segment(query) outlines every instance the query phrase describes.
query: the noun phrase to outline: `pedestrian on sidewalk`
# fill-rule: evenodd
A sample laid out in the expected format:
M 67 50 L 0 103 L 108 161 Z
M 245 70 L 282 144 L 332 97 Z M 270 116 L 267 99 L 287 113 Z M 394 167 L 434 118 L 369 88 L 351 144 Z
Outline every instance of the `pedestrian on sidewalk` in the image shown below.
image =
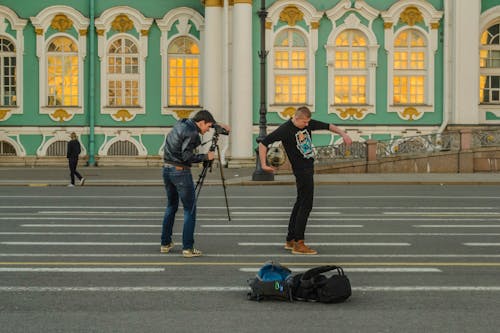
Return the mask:
M 313 178 L 314 172 L 314 155 L 312 143 L 312 131 L 319 130 L 328 130 L 341 136 L 346 145 L 351 145 L 353 140 L 341 129 L 335 125 L 311 119 L 311 112 L 307 107 L 303 106 L 298 108 L 292 118 L 281 125 L 275 130 L 266 136 L 259 144 L 259 156 L 262 169 L 267 172 L 274 172 L 275 168 L 271 166 L 267 165 L 267 156 L 268 146 L 274 142 L 281 141 L 291 165 L 296 182 L 297 197 L 291 213 L 288 228 L 288 233 L 286 237 L 285 249 L 292 250 L 292 254 L 304 254 L 313 255 L 318 252 L 304 244 L 304 236 L 308 218 L 313 206 L 314 182 Z
M 81 146 L 74 131 L 70 135 L 71 140 L 67 143 L 67 156 L 69 164 L 70 176 L 71 183 L 67 187 L 75 187 L 75 174 L 80 181 L 80 185 L 83 186 L 85 182 L 85 179 L 77 170 L 79 155 L 81 152 Z
M 194 151 L 201 143 L 201 136 L 209 131 L 217 122 L 208 110 L 200 110 L 190 119 L 182 119 L 177 122 L 167 136 L 164 147 L 164 156 L 163 177 L 167 198 L 167 203 L 162 226 L 160 253 L 168 253 L 173 248 L 172 233 L 175 217 L 179 204 L 179 198 L 182 202 L 184 211 L 184 220 L 182 240 L 183 256 L 188 258 L 201 256 L 202 252 L 194 247 L 194 232 L 196 221 L 196 201 L 195 188 L 191 171 L 191 164 L 214 160 L 215 152 L 210 151 L 206 154 L 199 154 Z M 229 126 L 224 124 L 218 124 L 229 132 Z

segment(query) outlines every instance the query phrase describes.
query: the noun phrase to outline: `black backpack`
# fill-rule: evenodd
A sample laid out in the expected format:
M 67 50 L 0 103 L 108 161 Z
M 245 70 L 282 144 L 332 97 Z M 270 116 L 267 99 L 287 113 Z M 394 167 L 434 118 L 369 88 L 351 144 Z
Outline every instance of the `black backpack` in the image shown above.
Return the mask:
M 292 291 L 293 299 L 303 301 L 316 301 L 324 303 L 337 303 L 342 302 L 351 296 L 351 288 L 350 281 L 344 273 L 342 268 L 338 266 L 319 266 L 302 273 L 292 276 L 290 282 Z M 322 274 L 330 271 L 337 271 L 329 276 Z
M 259 270 L 255 278 L 247 280 L 251 290 L 247 295 L 247 299 L 258 301 L 269 299 L 291 301 L 293 301 L 290 286 L 287 280 L 291 275 L 291 270 L 286 267 L 271 261 L 265 263 Z

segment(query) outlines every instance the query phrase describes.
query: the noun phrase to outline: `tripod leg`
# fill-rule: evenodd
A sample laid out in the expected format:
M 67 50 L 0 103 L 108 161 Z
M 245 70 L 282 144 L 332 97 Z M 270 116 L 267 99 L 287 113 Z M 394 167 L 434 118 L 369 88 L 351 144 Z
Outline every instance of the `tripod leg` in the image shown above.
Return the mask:
M 226 190 L 225 179 L 223 173 L 223 166 L 222 166 L 220 150 L 219 146 L 217 145 L 218 158 L 220 171 L 221 177 L 224 193 L 227 211 L 228 219 L 230 222 L 231 220 L 229 207 L 227 194 Z
M 205 165 L 202 171 L 199 176 L 199 178 L 195 187 L 195 200 L 191 213 L 193 213 L 197 203 L 200 192 L 204 182 L 209 165 L 207 165 L 209 164 Z

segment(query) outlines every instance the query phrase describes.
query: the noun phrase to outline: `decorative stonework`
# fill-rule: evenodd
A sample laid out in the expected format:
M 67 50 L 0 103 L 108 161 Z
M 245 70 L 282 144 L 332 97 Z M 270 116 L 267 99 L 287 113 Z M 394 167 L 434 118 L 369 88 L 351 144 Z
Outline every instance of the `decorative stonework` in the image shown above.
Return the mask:
M 319 20 L 318 22 L 311 22 L 311 28 L 314 29 L 319 29 L 320 24 Z
M 80 30 L 79 31 L 79 35 L 82 36 L 87 36 L 88 32 L 88 29 L 82 29 Z
M 283 10 L 280 14 L 280 20 L 286 22 L 290 26 L 295 26 L 297 22 L 302 21 L 304 17 L 304 15 L 297 6 L 293 5 L 284 8 Z
M 51 23 L 51 28 L 52 28 L 61 32 L 65 32 L 67 30 L 71 29 L 73 26 L 73 22 L 64 14 L 57 14 L 59 15 L 55 15 Z
M 401 21 L 409 25 L 409 26 L 413 26 L 418 23 L 425 21 L 421 12 L 417 7 L 413 6 L 409 6 L 401 13 L 400 18 Z
M 36 35 L 40 35 L 39 36 L 44 34 L 44 30 L 40 28 L 39 28 L 35 29 L 35 31 Z
M 121 15 L 117 15 L 111 25 L 112 29 L 122 33 L 126 32 L 133 29 L 134 28 L 134 24 L 132 20 L 126 15 L 124 14 L 119 14 Z
M 141 30 L 141 36 L 148 36 L 149 32 L 149 30 Z
M 223 0 L 203 0 L 203 3 L 205 7 L 222 7 L 223 5 Z
M 134 117 L 128 110 L 124 109 L 121 109 L 116 112 L 116 113 L 111 115 L 114 120 L 123 122 L 132 120 Z
M 341 108 L 337 108 L 337 113 L 339 117 L 343 120 L 352 119 L 350 120 L 355 119 L 359 120 L 363 119 L 366 115 L 365 113 L 369 110 L 365 108 L 358 108 L 350 107 L 348 108 L 343 109 Z
M 431 29 L 439 29 L 440 25 L 440 23 L 438 22 L 434 22 L 432 23 L 431 24 Z
M 97 35 L 100 36 L 104 36 L 105 30 L 101 29 L 97 29 L 96 32 Z
M 296 109 L 297 108 L 291 107 L 287 107 L 282 111 L 280 112 L 280 116 L 285 119 L 288 118 L 292 118 L 295 113 Z
M 7 109 L 1 109 L 0 112 L 0 121 L 6 120 L 8 117 L 7 118 L 8 113 L 12 110 Z
M 58 109 L 53 112 L 54 113 L 49 114 L 50 118 L 56 121 L 63 122 L 70 120 L 72 117 L 73 119 L 73 114 L 68 113 L 66 110 L 62 109 Z
M 401 118 L 406 120 L 410 120 L 410 121 L 418 119 L 422 114 L 422 112 L 419 112 L 416 108 L 412 107 L 408 107 L 404 109 L 404 110 L 400 115 Z
M 172 110 L 173 113 L 175 113 L 177 119 L 189 118 L 191 113 L 195 110 Z
M 391 29 L 393 27 L 393 23 L 391 22 L 384 22 L 384 29 Z
M 266 21 L 265 26 L 266 29 L 268 30 L 272 29 L 272 22 L 270 22 Z

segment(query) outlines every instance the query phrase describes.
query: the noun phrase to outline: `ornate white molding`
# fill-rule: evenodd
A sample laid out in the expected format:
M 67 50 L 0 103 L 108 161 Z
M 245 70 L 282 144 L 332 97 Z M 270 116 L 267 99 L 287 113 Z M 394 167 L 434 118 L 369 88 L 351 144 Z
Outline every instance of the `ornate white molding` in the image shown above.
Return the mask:
M 438 31 L 439 23 L 443 15 L 443 11 L 437 11 L 429 2 L 422 0 L 400 0 L 393 4 L 388 10 L 381 13 L 384 22 L 385 44 L 385 48 L 388 54 L 388 78 L 387 82 L 392 83 L 394 76 L 394 71 L 392 66 L 394 59 L 394 41 L 396 36 L 400 33 L 406 30 L 413 29 L 417 30 L 425 36 L 427 43 L 427 50 L 425 55 L 427 76 L 425 88 L 425 100 L 424 105 L 400 105 L 396 106 L 392 105 L 394 89 L 392 84 L 387 84 L 387 112 L 396 112 L 401 119 L 406 120 L 413 120 L 420 119 L 427 112 L 435 112 L 434 102 L 435 96 L 434 91 L 435 87 L 434 85 L 435 81 L 433 75 L 435 71 L 434 60 L 438 45 Z M 397 25 L 401 18 L 402 13 L 406 10 L 416 8 L 424 23 L 425 29 L 416 24 L 412 25 L 406 24 Z
M 9 8 L 0 5 L 0 36 L 8 39 L 15 44 L 16 64 L 16 79 L 18 84 L 16 86 L 16 107 L 8 106 L 10 107 L 0 107 L 0 121 L 5 121 L 13 114 L 23 114 L 23 67 L 24 39 L 23 30 L 27 23 L 27 20 L 19 18 L 16 13 Z M 10 25 L 11 29 L 16 32 L 15 36 L 11 35 L 7 32 L 7 21 Z
M 307 1 L 303 0 L 278 0 L 268 8 L 267 25 L 270 25 L 270 29 L 266 29 L 266 48 L 269 52 L 268 59 L 268 64 L 274 64 L 274 58 L 273 45 L 277 35 L 285 29 L 293 28 L 301 32 L 306 38 L 308 45 L 307 58 L 308 62 L 307 75 L 307 98 L 306 103 L 313 112 L 315 108 L 315 53 L 318 47 L 318 28 L 323 12 L 318 11 L 314 6 Z M 280 16 L 285 9 L 294 6 L 299 10 L 306 25 L 306 29 L 301 26 L 296 24 L 292 26 L 286 25 L 276 28 L 280 20 Z M 277 112 L 280 117 L 284 119 L 283 112 L 287 105 L 274 105 L 274 83 L 275 83 L 273 70 L 269 66 L 267 72 L 267 87 L 268 105 L 267 107 L 270 112 Z
M 58 5 L 48 7 L 43 10 L 34 17 L 30 18 L 36 32 L 37 56 L 39 59 L 39 97 L 40 113 L 49 115 L 55 121 L 67 121 L 73 118 L 75 114 L 84 114 L 84 88 L 85 84 L 84 77 L 84 60 L 86 56 L 87 43 L 86 42 L 86 33 L 81 33 L 81 31 L 87 31 L 89 24 L 89 19 L 83 16 L 80 12 L 69 6 Z M 47 101 L 48 92 L 47 91 L 48 86 L 47 81 L 47 46 L 50 41 L 61 36 L 72 39 L 78 46 L 78 106 L 49 107 Z M 51 26 L 52 22 L 57 15 L 62 15 L 71 21 L 71 29 L 75 30 L 78 37 L 76 38 L 65 30 L 47 37 L 46 35 L 47 29 Z M 58 110 L 63 110 L 56 114 L 53 112 L 58 112 Z
M 183 111 L 191 114 L 200 109 L 191 107 L 187 108 L 175 107 L 168 107 L 168 96 L 166 93 L 168 85 L 168 77 L 167 73 L 168 65 L 168 47 L 174 39 L 182 36 L 186 36 L 196 41 L 200 50 L 200 58 L 203 53 L 201 40 L 195 36 L 189 33 L 191 28 L 191 22 L 200 33 L 203 27 L 204 19 L 197 11 L 187 7 L 179 7 L 167 12 L 162 19 L 155 19 L 161 31 L 160 50 L 162 61 L 161 81 L 162 87 L 161 91 L 162 93 L 161 99 L 162 103 L 162 108 L 161 113 L 170 115 L 179 120 Z M 168 34 L 175 24 L 178 33 L 169 37 Z M 200 76 L 200 85 L 202 80 Z M 201 94 L 200 96 L 200 105 L 201 103 Z
M 133 130 L 123 130 L 120 129 L 112 131 L 106 129 L 105 134 L 104 144 L 99 148 L 98 154 L 101 156 L 107 156 L 110 148 L 113 144 L 119 141 L 127 141 L 133 144 L 137 148 L 138 152 L 138 156 L 147 156 L 147 150 L 142 142 L 142 138 L 140 134 L 136 134 Z
M 36 155 L 40 157 L 47 156 L 47 151 L 50 146 L 55 142 L 60 141 L 64 141 L 68 142 L 71 140 L 70 135 L 71 131 L 76 133 L 81 145 L 81 152 L 79 156 L 83 156 L 87 155 L 87 151 L 80 138 L 81 134 L 81 129 L 71 130 L 66 128 L 64 129 L 58 128 L 60 129 L 41 129 L 43 137 L 42 142 L 37 150 Z
M 355 6 L 351 8 L 351 2 L 347 0 L 341 2 L 331 9 L 325 12 L 332 24 L 333 28 L 328 38 L 326 47 L 328 72 L 328 102 L 329 104 L 328 113 L 333 113 L 345 120 L 349 119 L 362 120 L 369 114 L 375 114 L 376 92 L 376 68 L 378 64 L 377 54 L 379 47 L 376 36 L 371 28 L 374 19 L 379 16 L 379 11 L 370 6 L 363 1 L 356 1 Z M 335 89 L 334 85 L 336 72 L 335 67 L 335 52 L 336 48 L 335 43 L 339 35 L 345 31 L 350 29 L 361 31 L 367 39 L 367 55 L 366 64 L 367 80 L 366 105 L 336 105 L 334 102 L 335 98 L 334 93 Z M 344 16 L 346 16 L 342 24 L 337 25 L 337 21 Z M 367 25 L 363 24 L 359 16 L 364 17 L 367 21 Z
M 116 121 L 127 122 L 133 120 L 137 114 L 145 114 L 146 110 L 146 105 L 145 88 L 146 84 L 145 77 L 145 60 L 148 54 L 148 36 L 149 30 L 153 22 L 153 18 L 146 18 L 142 13 L 135 9 L 127 6 L 118 6 L 107 9 L 103 12 L 100 17 L 95 19 L 95 26 L 97 30 L 98 40 L 98 54 L 101 65 L 101 113 L 110 115 L 112 119 Z M 130 39 L 137 45 L 139 52 L 139 107 L 125 106 L 112 106 L 107 105 L 108 101 L 107 76 L 107 68 L 108 60 L 106 56 L 108 47 L 115 39 L 124 37 Z M 115 20 L 127 21 L 129 24 L 126 29 L 123 25 L 123 29 L 108 37 L 108 32 L 118 23 Z M 137 36 L 129 32 L 134 29 L 137 34 Z
M 4 130 L 0 130 L 0 141 L 4 141 L 12 145 L 16 151 L 16 156 L 22 157 L 26 156 L 26 152 L 23 146 L 20 141 L 19 134 L 14 132 L 16 131 L 11 128 L 7 128 Z

